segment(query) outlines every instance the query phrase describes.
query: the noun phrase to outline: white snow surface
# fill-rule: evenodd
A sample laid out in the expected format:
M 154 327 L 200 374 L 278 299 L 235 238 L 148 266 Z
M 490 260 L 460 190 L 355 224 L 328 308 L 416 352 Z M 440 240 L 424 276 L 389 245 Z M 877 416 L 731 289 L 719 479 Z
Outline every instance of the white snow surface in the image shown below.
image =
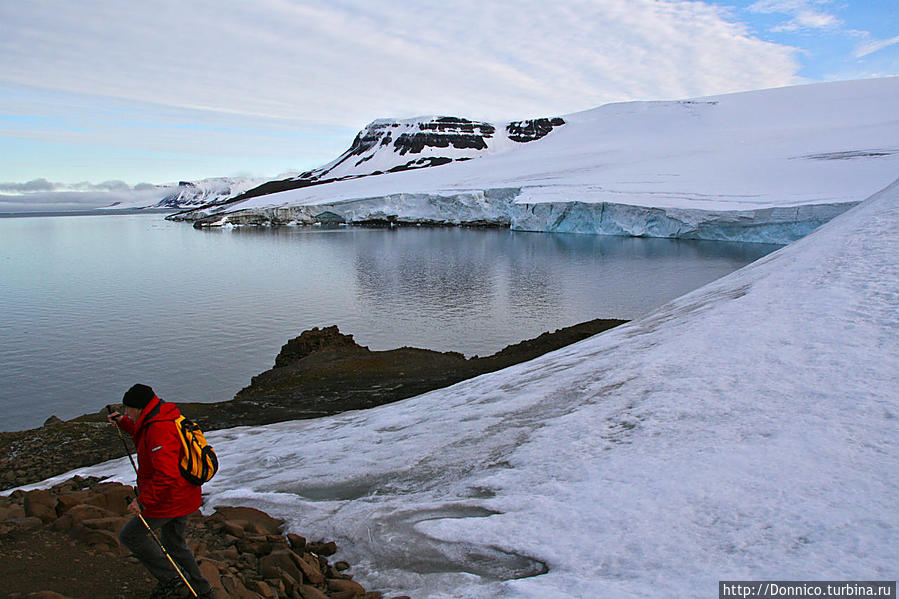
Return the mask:
M 327 418 L 210 433 L 223 469 L 206 488 L 206 505 L 253 505 L 287 521 L 287 529 L 312 538 L 336 539 L 358 580 L 370 588 L 422 598 L 467 597 L 707 597 L 715 595 L 718 580 L 774 579 L 895 580 L 899 527 L 899 189 L 899 180 L 799 241 L 628 324 L 522 364 L 391 405 Z M 129 463 L 124 459 L 77 471 L 132 481 Z
M 434 219 L 434 198 L 469 197 L 500 189 L 515 189 L 514 197 L 506 206 L 505 222 L 515 229 L 763 241 L 778 241 L 777 236 L 754 237 L 752 231 L 716 233 L 696 230 L 695 221 L 715 221 L 722 216 L 765 224 L 775 209 L 777 223 L 791 220 L 781 209 L 805 207 L 806 215 L 818 206 L 823 211 L 782 239 L 789 242 L 891 182 L 899 171 L 898 77 L 788 87 L 680 101 L 634 102 L 607 105 L 563 117 L 566 123 L 542 139 L 485 153 L 472 160 L 419 170 L 364 177 L 257 197 L 227 206 L 227 212 L 315 206 L 352 218 L 365 219 L 370 213 L 395 215 L 399 220 Z M 612 206 L 619 213 L 614 223 L 601 223 L 602 211 L 584 211 L 584 205 Z

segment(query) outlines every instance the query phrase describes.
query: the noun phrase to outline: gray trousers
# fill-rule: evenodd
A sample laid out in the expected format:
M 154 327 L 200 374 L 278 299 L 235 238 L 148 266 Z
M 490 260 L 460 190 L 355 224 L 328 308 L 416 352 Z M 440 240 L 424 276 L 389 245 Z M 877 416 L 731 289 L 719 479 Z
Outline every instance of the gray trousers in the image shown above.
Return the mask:
M 187 520 L 187 516 L 175 518 L 144 518 L 160 540 L 168 553 L 176 563 L 196 593 L 200 595 L 211 591 L 210 584 L 202 575 L 195 559 L 186 542 L 184 534 Z M 151 538 L 147 529 L 139 517 L 135 516 L 122 529 L 119 535 L 120 540 L 161 584 L 174 578 L 181 579 L 156 542 Z

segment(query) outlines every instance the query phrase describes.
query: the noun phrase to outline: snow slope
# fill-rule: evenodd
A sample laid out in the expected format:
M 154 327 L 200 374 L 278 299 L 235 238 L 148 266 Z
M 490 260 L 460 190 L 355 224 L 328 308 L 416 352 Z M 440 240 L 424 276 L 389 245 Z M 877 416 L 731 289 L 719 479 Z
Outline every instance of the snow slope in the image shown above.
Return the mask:
M 381 219 L 402 222 L 493 222 L 521 230 L 552 231 L 780 242 L 795 240 L 892 181 L 899 170 L 899 118 L 895 109 L 899 88 L 899 77 L 789 87 L 682 101 L 617 103 L 564 117 L 564 124 L 545 137 L 471 160 L 425 169 L 358 178 L 276 193 L 197 213 L 201 216 L 255 213 L 274 219 L 312 222 L 318 212 L 334 212 L 350 222 Z M 483 199 L 491 194 L 509 196 L 500 206 Z M 452 205 L 460 202 L 469 212 L 454 216 Z M 482 213 L 470 214 L 471 205 L 484 207 Z
M 209 435 L 222 460 L 222 471 L 208 487 L 207 504 L 255 505 L 287 520 L 295 532 L 335 539 L 367 587 L 422 597 L 710 597 L 721 579 L 778 579 L 895 580 L 899 535 L 899 259 L 899 185 L 898 181 L 795 243 L 628 324 L 524 364 L 391 405 L 329 418 L 215 432 Z M 127 460 L 78 471 L 132 479 Z

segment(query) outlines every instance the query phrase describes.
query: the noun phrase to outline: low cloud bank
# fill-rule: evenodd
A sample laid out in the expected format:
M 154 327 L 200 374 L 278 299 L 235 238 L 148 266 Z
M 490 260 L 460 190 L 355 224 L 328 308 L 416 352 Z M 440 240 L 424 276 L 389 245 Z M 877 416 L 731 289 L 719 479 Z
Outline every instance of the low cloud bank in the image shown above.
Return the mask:
M 0 213 L 47 212 L 88 210 L 114 206 L 124 208 L 136 208 L 153 206 L 165 197 L 176 185 L 164 186 L 142 183 L 132 186 L 122 181 L 113 180 L 100 183 L 81 182 L 72 184 L 52 182 L 42 177 L 24 183 L 0 182 Z

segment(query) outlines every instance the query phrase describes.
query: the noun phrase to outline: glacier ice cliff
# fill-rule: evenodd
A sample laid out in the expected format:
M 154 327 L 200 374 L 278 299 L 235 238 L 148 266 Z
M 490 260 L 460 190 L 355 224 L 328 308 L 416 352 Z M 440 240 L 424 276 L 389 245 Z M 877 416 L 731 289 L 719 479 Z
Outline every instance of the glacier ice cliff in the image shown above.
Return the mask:
M 404 193 L 327 203 L 261 208 L 208 214 L 196 221 L 195 226 L 316 224 L 336 222 L 359 225 L 498 226 L 523 231 L 714 240 L 785 244 L 800 238 L 831 219 L 854 206 L 856 202 L 810 204 L 788 207 L 770 207 L 747 210 L 713 210 L 649 207 L 607 202 L 556 202 L 522 203 L 515 200 L 521 196 L 521 188 L 496 188 L 452 193 Z

